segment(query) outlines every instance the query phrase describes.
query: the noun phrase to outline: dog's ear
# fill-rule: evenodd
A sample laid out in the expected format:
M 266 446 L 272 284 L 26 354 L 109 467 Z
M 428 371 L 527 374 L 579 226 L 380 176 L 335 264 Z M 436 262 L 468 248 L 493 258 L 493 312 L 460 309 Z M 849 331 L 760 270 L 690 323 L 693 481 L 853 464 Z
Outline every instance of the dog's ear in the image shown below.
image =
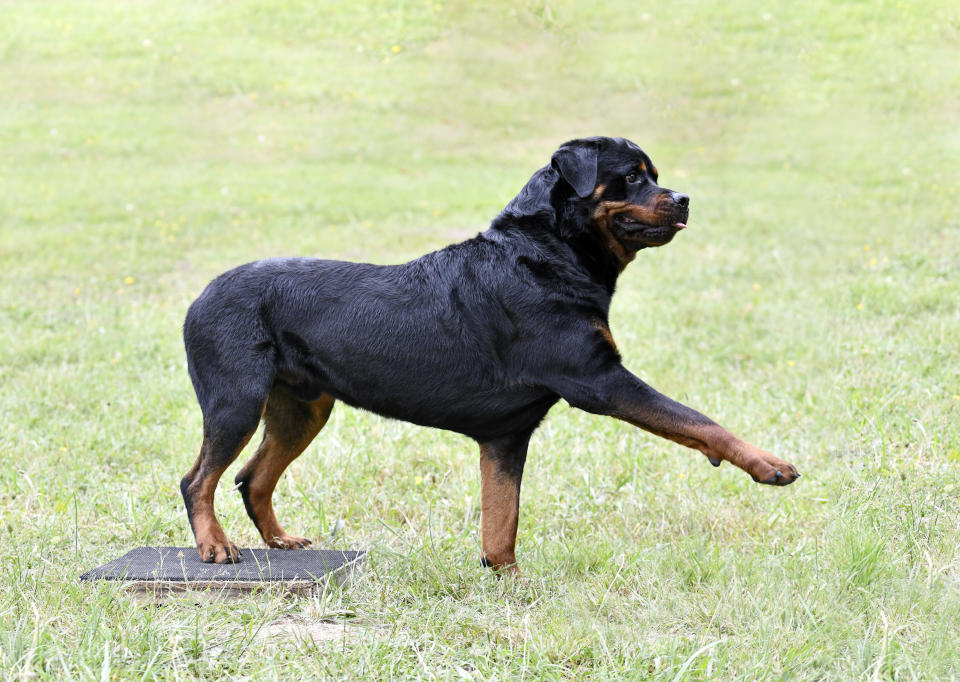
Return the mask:
M 558 181 L 557 173 L 552 170 L 548 165 L 537 171 L 505 208 L 505 212 L 517 215 L 531 215 L 546 212 L 551 214 L 554 210 L 550 202 L 551 192 L 554 186 Z
M 567 184 L 571 186 L 580 198 L 584 198 L 592 194 L 596 185 L 599 148 L 597 142 L 584 140 L 575 140 L 564 144 L 554 153 L 551 159 L 551 165 L 559 174 Z

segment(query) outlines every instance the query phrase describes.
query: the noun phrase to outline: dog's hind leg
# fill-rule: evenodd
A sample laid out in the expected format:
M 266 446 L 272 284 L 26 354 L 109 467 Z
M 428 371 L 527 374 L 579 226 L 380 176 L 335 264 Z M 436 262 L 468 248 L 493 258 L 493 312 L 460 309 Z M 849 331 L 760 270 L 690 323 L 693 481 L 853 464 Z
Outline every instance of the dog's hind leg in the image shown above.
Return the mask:
M 508 574 L 520 574 L 516 564 L 515 547 L 519 515 L 519 495 L 522 475 L 531 432 L 526 432 L 480 442 L 481 494 L 481 526 L 482 564 Z
M 221 475 L 239 454 L 258 428 L 275 375 L 272 350 L 264 344 L 258 346 L 227 334 L 216 337 L 200 322 L 188 315 L 185 333 L 188 367 L 203 415 L 203 442 L 195 463 L 181 481 L 181 490 L 198 551 L 204 562 L 230 563 L 240 560 L 240 552 L 227 538 L 214 512 L 214 495 Z
M 232 400 L 223 400 L 215 407 L 204 411 L 204 437 L 200 452 L 193 466 L 181 481 L 181 489 L 190 523 L 195 536 L 198 551 L 204 562 L 229 563 L 238 561 L 241 556 L 236 546 L 228 540 L 214 512 L 214 496 L 217 484 L 224 471 L 234 460 L 255 432 L 260 420 L 264 400 L 254 397 L 244 400 L 235 396 Z
M 268 398 L 264 415 L 265 426 L 263 439 L 254 456 L 245 464 L 237 475 L 235 481 L 239 488 L 247 511 L 267 545 L 274 548 L 289 549 L 306 547 L 311 544 L 306 538 L 290 535 L 279 524 L 272 505 L 272 494 L 280 477 L 289 464 L 301 454 L 327 422 L 335 400 L 326 394 L 311 402 L 305 402 L 296 398 L 281 386 L 276 386 Z

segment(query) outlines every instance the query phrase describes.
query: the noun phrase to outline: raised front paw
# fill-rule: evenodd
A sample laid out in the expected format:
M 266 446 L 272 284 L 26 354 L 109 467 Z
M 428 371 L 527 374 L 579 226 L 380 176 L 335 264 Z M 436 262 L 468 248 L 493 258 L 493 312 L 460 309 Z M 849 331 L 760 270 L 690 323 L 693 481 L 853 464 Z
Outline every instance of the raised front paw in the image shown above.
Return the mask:
M 764 484 L 783 486 L 788 485 L 801 476 L 795 466 L 767 452 L 758 449 L 747 470 L 751 475 L 754 481 Z

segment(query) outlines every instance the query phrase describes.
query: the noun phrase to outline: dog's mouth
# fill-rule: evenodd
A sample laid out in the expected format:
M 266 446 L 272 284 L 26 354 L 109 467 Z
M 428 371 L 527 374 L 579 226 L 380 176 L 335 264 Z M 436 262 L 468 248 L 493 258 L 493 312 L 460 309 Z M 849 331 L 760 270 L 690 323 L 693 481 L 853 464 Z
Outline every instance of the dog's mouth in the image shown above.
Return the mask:
M 677 232 L 687 227 L 686 223 L 687 215 L 666 217 L 654 223 L 644 221 L 626 212 L 621 212 L 613 216 L 613 225 L 619 240 L 638 246 L 661 246 L 671 241 Z
M 643 228 L 654 228 L 671 227 L 677 230 L 683 229 L 687 227 L 686 223 L 678 220 L 671 223 L 652 225 L 641 221 L 626 214 L 616 214 L 614 220 L 622 227 L 629 230 L 633 230 Z

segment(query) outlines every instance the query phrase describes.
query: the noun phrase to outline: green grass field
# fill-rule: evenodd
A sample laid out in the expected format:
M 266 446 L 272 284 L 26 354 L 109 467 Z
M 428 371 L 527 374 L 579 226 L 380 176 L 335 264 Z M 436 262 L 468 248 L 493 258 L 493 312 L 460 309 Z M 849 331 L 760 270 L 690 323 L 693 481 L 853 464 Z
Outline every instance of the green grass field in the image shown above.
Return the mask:
M 0 670 L 5 677 L 133 679 L 330 677 L 488 679 L 960 679 L 960 266 L 960 15 L 954 2 L 654 3 L 477 2 L 66 2 L 0 3 L 0 514 Z M 478 455 L 473 441 L 337 406 L 328 427 L 281 481 L 276 499 L 281 522 L 327 547 L 371 549 L 367 571 L 348 588 L 301 601 L 266 596 L 216 604 L 147 606 L 109 585 L 80 585 L 77 575 L 137 545 L 193 543 L 177 486 L 200 445 L 200 416 L 185 368 L 180 329 L 187 306 L 213 276 L 241 262 L 275 255 L 311 255 L 383 263 L 400 262 L 480 231 L 563 140 L 591 134 L 623 135 L 639 142 L 657 163 L 663 184 L 692 195 L 690 227 L 666 248 L 643 251 L 621 278 L 610 324 L 628 366 L 662 391 L 708 414 L 742 437 L 797 464 L 804 478 L 785 490 L 756 485 L 742 472 L 623 424 L 557 405 L 533 439 L 524 481 L 518 554 L 528 580 L 501 581 L 479 566 Z M 260 540 L 231 484 L 234 467 L 221 484 L 217 508 L 230 538 L 244 546 Z M 262 635 L 278 624 L 324 621 L 340 624 L 347 636 L 328 642 Z

